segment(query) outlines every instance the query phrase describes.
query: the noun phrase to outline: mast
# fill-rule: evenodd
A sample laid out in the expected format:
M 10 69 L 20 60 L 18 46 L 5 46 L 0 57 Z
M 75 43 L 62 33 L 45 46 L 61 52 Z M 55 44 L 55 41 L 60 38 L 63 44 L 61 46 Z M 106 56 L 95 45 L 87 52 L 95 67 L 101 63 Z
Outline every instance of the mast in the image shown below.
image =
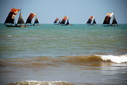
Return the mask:
M 24 24 L 24 21 L 22 17 L 21 10 L 20 12 L 17 24 Z
M 14 21 L 15 17 L 20 10 L 21 9 L 12 8 L 7 17 L 4 23 L 5 25 L 7 23 L 14 24 Z
M 34 13 L 30 13 L 27 19 L 26 24 L 31 24 L 32 23 L 32 19 L 35 18 L 33 17 L 37 15 Z

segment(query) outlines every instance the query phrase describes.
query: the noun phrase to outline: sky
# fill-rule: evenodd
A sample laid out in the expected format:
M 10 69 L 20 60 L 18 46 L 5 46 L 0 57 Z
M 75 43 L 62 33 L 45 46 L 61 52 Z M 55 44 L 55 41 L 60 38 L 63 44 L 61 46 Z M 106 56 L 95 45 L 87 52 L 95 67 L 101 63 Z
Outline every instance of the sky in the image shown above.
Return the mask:
M 27 18 L 30 13 L 36 13 L 40 23 L 43 24 L 49 24 L 54 22 L 55 18 L 57 18 L 57 17 L 61 19 L 64 17 L 62 16 L 68 16 L 69 18 L 70 23 L 75 24 L 85 24 L 90 16 L 95 16 L 95 19 L 98 24 L 102 24 L 106 15 L 106 13 L 111 12 L 115 12 L 115 16 L 117 20 L 118 23 L 123 24 L 127 24 L 127 0 L 0 0 L 0 23 L 4 23 L 6 18 L 8 14 L 12 7 L 13 8 L 22 9 L 22 15 L 25 22 Z M 17 16 L 18 16 L 17 14 L 16 18 L 17 20 Z

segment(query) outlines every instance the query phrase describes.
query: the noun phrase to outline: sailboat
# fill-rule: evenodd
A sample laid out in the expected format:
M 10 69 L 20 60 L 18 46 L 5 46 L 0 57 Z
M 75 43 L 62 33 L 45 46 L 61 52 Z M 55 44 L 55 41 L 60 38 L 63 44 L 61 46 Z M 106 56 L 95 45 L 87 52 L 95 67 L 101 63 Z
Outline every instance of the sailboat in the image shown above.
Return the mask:
M 60 22 L 59 18 L 56 18 L 54 22 L 52 23 L 56 24 L 59 24 Z
M 86 24 L 92 25 L 96 24 L 95 17 L 94 16 L 90 16 Z
M 59 20 L 58 24 L 60 24 L 62 22 Z
M 59 23 L 63 26 L 67 26 L 71 25 L 69 22 L 69 20 L 67 16 L 64 16 L 61 22 Z
M 4 23 L 5 26 L 10 27 L 16 27 L 16 24 L 14 23 L 15 21 L 15 17 L 20 10 L 21 9 L 12 8 L 7 17 Z
M 66 25 L 66 26 L 70 25 L 69 20 L 68 18 Z
M 32 25 L 36 26 L 40 24 L 39 23 L 37 16 L 36 14 L 34 24 Z
M 118 24 L 115 17 L 115 15 L 114 13 L 113 20 L 111 26 L 118 26 Z
M 26 24 L 27 25 L 34 25 L 32 23 L 32 19 L 35 18 L 33 17 L 37 15 L 34 13 L 30 13 L 27 19 Z
M 118 24 L 115 17 L 114 13 L 107 13 L 107 14 L 104 20 L 103 25 L 104 26 L 118 26 Z M 109 22 L 112 20 L 112 23 Z
M 18 9 L 12 8 L 9 14 L 8 15 L 8 16 L 5 21 L 4 25 L 8 27 L 26 27 L 26 26 L 22 17 L 21 10 L 22 9 Z M 19 11 L 20 11 L 20 12 L 17 23 L 13 23 L 15 22 L 15 17 Z
M 64 16 L 61 22 L 60 23 L 60 24 L 65 25 L 65 23 L 68 18 L 67 16 Z
M 16 23 L 16 27 L 26 27 L 25 23 L 22 17 L 21 10 L 20 12 L 17 24 Z

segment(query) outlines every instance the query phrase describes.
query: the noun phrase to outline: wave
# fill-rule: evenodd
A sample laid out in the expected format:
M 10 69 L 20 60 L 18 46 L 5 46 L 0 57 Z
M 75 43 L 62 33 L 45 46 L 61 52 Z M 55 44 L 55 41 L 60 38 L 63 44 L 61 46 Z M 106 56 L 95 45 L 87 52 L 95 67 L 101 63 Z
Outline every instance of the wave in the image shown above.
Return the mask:
M 67 61 L 74 62 L 84 62 L 82 63 L 88 62 L 92 62 L 90 63 L 95 62 L 106 62 L 119 63 L 127 63 L 127 54 L 125 55 L 100 55 L 86 56 L 69 56 L 67 57 Z
M 0 59 L 0 67 L 7 67 L 5 66 L 14 67 L 18 67 L 22 68 L 20 67 L 27 68 L 36 68 L 40 67 L 55 66 L 59 66 L 65 64 L 77 65 L 88 66 L 104 66 L 111 65 L 113 63 L 118 63 L 122 65 L 122 63 L 126 64 L 127 62 L 127 54 L 125 55 L 100 55 L 84 56 L 67 56 L 51 57 L 41 56 L 33 58 L 20 58 L 4 59 Z
M 127 54 L 125 55 L 98 55 L 96 56 L 100 56 L 103 61 L 110 61 L 116 63 L 127 63 Z
M 86 66 L 95 67 L 106 66 L 110 66 L 118 63 L 119 64 L 123 65 L 122 66 L 127 64 L 127 55 L 121 55 L 117 56 L 113 55 L 93 55 L 91 56 L 68 56 L 64 57 L 65 59 L 61 61 L 58 62 L 61 62 L 68 63 L 68 64 L 80 66 Z
M 74 85 L 65 81 L 41 81 L 31 80 L 29 81 L 24 81 L 18 82 L 10 83 L 7 85 Z

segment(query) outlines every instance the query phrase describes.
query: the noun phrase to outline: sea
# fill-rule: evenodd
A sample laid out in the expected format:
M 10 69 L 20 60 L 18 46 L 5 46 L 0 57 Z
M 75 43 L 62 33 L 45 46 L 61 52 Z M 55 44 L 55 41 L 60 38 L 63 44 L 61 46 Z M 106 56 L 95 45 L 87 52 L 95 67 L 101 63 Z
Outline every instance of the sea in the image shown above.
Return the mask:
M 94 25 L 78 24 L 74 24 L 70 26 L 64 26 L 52 24 L 41 24 L 38 26 L 31 26 L 23 28 L 15 27 L 7 27 L 0 23 L 0 85 L 127 85 L 127 24 L 121 24 L 115 27 L 107 26 L 103 26 L 100 24 Z

